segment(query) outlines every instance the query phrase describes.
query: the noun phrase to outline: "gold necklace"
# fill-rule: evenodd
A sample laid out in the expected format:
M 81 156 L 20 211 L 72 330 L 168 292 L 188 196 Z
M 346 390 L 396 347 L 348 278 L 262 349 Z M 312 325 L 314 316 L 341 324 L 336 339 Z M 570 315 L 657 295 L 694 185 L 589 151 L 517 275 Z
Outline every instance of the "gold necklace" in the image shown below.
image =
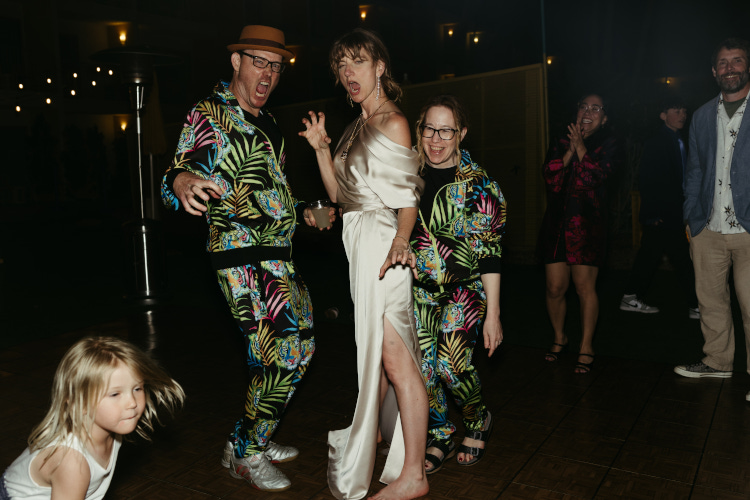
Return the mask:
M 347 144 L 344 150 L 341 155 L 341 159 L 345 161 L 348 157 L 348 153 L 352 145 L 354 140 L 367 122 L 379 111 L 379 109 L 389 101 L 387 98 L 377 109 L 360 124 L 362 113 L 358 118 L 353 132 L 349 139 Z

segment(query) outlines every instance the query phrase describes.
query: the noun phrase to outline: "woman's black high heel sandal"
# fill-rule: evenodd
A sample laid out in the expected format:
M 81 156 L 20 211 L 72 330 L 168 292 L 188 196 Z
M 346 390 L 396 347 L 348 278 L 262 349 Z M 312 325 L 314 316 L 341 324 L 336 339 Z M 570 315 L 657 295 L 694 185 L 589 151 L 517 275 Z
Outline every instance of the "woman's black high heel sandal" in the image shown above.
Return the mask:
M 558 361 L 560 355 L 562 355 L 566 350 L 568 346 L 568 343 L 562 344 L 554 342 L 552 346 L 558 346 L 562 348 L 558 351 L 553 353 L 552 349 L 545 354 L 545 360 L 548 362 L 554 362 Z

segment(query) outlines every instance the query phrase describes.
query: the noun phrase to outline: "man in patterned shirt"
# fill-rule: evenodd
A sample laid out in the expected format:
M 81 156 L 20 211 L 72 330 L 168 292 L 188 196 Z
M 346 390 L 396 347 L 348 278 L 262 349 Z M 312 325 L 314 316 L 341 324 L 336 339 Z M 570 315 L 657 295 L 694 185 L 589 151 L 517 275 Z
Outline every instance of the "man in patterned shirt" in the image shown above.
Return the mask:
M 690 145 L 684 185 L 685 198 L 684 213 L 696 278 L 696 291 L 699 302 L 705 356 L 698 364 L 675 366 L 675 372 L 683 376 L 696 378 L 703 377 L 727 378 L 732 376 L 735 342 L 728 280 L 731 269 L 744 324 L 746 346 L 750 348 L 750 229 L 750 124 L 743 123 L 750 82 L 748 63 L 750 45 L 746 40 L 730 38 L 724 41 L 714 53 L 712 70 L 721 91 L 719 95 L 701 107 L 694 115 L 690 130 Z M 750 372 L 750 349 L 747 366 Z M 745 397 L 750 401 L 750 393 Z
M 167 207 L 196 215 L 205 214 L 209 226 L 208 249 L 220 285 L 244 339 L 250 382 L 242 416 L 236 423 L 225 446 L 222 463 L 234 478 L 243 478 L 263 491 L 281 491 L 290 488 L 290 480 L 272 464 L 292 460 L 299 454 L 297 449 L 270 441 L 284 410 L 306 370 L 314 351 L 312 307 L 308 291 L 291 258 L 291 242 L 298 218 L 295 208 L 300 204 L 292 195 L 284 171 L 285 158 L 284 141 L 277 123 L 265 106 L 288 60 L 294 56 L 286 47 L 283 32 L 271 27 L 252 25 L 243 28 L 238 43 L 229 45 L 233 75 L 231 82 L 219 82 L 211 95 L 198 103 L 188 113 L 175 156 L 162 181 L 162 198 Z M 304 210 L 306 222 L 313 226 L 309 209 Z

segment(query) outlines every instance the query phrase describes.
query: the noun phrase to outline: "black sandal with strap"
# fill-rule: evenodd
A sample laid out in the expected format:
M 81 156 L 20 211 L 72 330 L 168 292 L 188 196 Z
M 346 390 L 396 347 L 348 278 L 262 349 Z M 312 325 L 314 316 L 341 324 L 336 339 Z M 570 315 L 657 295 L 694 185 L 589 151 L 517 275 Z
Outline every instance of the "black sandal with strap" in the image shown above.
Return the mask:
M 443 453 L 443 457 L 440 458 L 435 455 L 428 453 L 425 454 L 425 459 L 430 462 L 433 466 L 431 469 L 425 469 L 425 474 L 430 475 L 439 471 L 442 467 L 445 461 L 446 460 L 453 457 L 456 453 L 456 446 L 452 439 L 446 442 L 431 438 L 426 445 L 428 449 L 432 447 L 439 449 Z
M 481 431 L 474 431 L 466 436 L 464 437 L 485 442 L 485 448 L 469 447 L 462 444 L 458 446 L 458 453 L 462 453 L 474 456 L 473 460 L 462 462 L 458 461 L 458 464 L 462 466 L 470 466 L 474 465 L 482 459 L 485 453 L 486 443 L 488 442 L 493 426 L 493 420 L 491 415 L 488 411 L 488 425 L 487 430 Z
M 578 356 L 585 356 L 591 358 L 590 363 L 576 362 L 574 372 L 577 374 L 586 374 L 590 372 L 593 364 L 595 355 L 586 353 L 579 353 Z
M 553 350 L 548 351 L 545 355 L 545 360 L 548 362 L 554 362 L 558 361 L 560 355 L 562 355 L 567 348 L 569 343 L 561 344 L 553 341 L 553 346 L 558 346 L 562 349 L 556 352 L 551 351 Z

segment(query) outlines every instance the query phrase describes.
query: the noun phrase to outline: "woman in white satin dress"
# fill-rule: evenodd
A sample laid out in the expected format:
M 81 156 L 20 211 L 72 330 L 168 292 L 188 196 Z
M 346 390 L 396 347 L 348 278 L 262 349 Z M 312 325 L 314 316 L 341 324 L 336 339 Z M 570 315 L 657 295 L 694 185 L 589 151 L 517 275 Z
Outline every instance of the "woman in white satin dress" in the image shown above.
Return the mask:
M 402 91 L 392 79 L 388 53 L 379 37 L 368 30 L 356 29 L 335 42 L 329 55 L 332 70 L 347 92 L 350 103 L 361 105 L 361 114 L 344 132 L 334 153 L 330 149 L 331 140 L 326 133 L 324 113 L 311 113 L 302 121 L 306 129 L 300 133 L 315 150 L 322 178 L 329 197 L 343 209 L 343 239 L 349 262 L 351 295 L 355 306 L 355 331 L 359 393 L 352 424 L 348 429 L 329 432 L 328 484 L 337 499 L 359 499 L 367 495 L 372 477 L 377 445 L 380 407 L 390 381 L 400 406 L 400 414 L 391 419 L 383 415 L 383 422 L 395 422 L 388 459 L 379 481 L 389 485 L 370 498 L 378 500 L 418 498 L 430 491 L 424 469 L 428 407 L 426 391 L 419 369 L 421 361 L 412 303 L 412 271 L 415 261 L 408 242 L 417 214 L 422 184 L 418 174 L 417 153 L 411 150 L 411 136 L 408 121 L 395 104 Z

